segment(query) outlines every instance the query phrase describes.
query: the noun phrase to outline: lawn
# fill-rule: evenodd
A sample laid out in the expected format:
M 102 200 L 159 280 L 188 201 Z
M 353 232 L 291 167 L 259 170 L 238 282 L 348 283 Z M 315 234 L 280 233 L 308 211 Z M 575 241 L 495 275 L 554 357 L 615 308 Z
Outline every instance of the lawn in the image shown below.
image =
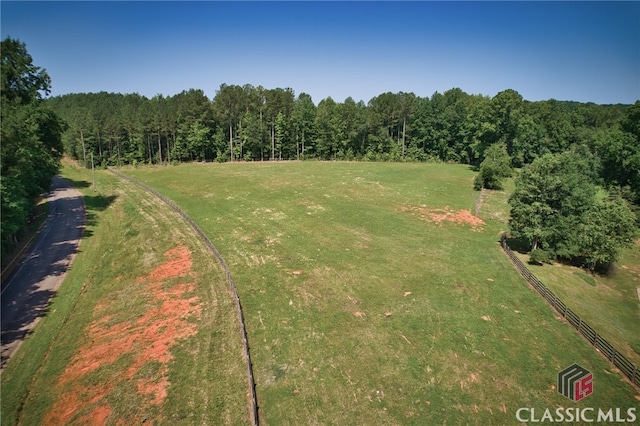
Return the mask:
M 540 280 L 585 321 L 636 365 L 640 367 L 640 334 L 638 330 L 640 322 L 640 253 L 640 239 L 630 247 L 623 250 L 618 261 L 607 274 L 593 274 L 582 268 L 555 262 L 553 264 L 533 265 L 528 264 L 529 256 L 525 253 L 514 252 Z M 487 191 L 481 212 L 494 220 L 508 222 L 507 207 L 508 194 L 513 191 L 513 180 L 506 183 L 506 191 Z
M 577 314 L 637 366 L 640 366 L 640 303 L 638 291 L 640 287 L 640 246 L 637 242 L 633 247 L 624 250 L 619 261 L 607 275 L 590 273 L 577 267 L 556 263 L 528 267 L 536 276 Z M 524 263 L 528 261 L 528 255 L 517 254 Z
M 96 172 L 96 191 L 91 186 L 91 173 L 66 161 L 62 174 L 83 191 L 87 213 L 87 225 L 78 253 L 65 281 L 54 298 L 48 312 L 3 371 L 1 384 L 3 425 L 79 424 L 247 424 L 249 420 L 246 373 L 237 315 L 225 276 L 206 248 L 179 217 L 154 198 L 105 171 Z
M 639 393 L 574 331 L 555 317 L 553 310 L 523 282 L 499 247 L 498 238 L 508 216 L 504 193 L 485 193 L 479 215 L 486 223 L 478 223 L 469 212 L 475 212 L 478 193 L 472 190 L 474 174 L 467 166 L 436 164 L 290 162 L 284 163 L 206 164 L 130 169 L 124 171 L 152 186 L 181 206 L 205 231 L 229 264 L 244 308 L 262 424 L 514 424 L 518 407 L 553 408 L 575 404 L 555 391 L 557 372 L 575 362 L 595 373 L 595 392 L 575 405 L 600 408 L 637 406 Z

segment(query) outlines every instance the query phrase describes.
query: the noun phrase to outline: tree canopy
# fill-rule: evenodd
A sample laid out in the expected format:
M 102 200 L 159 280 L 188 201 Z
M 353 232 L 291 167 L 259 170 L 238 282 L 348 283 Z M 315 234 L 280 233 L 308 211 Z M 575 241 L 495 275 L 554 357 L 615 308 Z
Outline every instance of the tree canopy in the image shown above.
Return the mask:
M 480 165 L 478 174 L 474 182 L 474 189 L 479 190 L 483 188 L 492 189 L 502 189 L 504 179 L 511 177 L 513 172 L 511 165 L 511 159 L 508 154 L 505 143 L 497 143 L 490 146 L 485 153 L 485 158 Z
M 531 246 L 532 253 L 544 249 L 545 255 L 536 254 L 540 258 L 558 258 L 575 262 L 593 269 L 599 268 L 604 269 L 615 262 L 622 248 L 630 244 L 637 233 L 636 218 L 628 202 L 615 193 L 610 194 L 599 191 L 597 183 L 600 179 L 594 171 L 594 157 L 588 150 L 578 147 L 560 154 L 546 154 L 523 168 L 516 180 L 516 188 L 509 200 L 511 207 L 510 225 L 512 236 L 528 242 Z
M 99 93 L 70 94 L 47 99 L 47 104 L 70 124 L 64 135 L 65 149 L 73 157 L 81 160 L 91 151 L 101 164 L 160 163 L 175 161 L 251 161 L 300 159 L 388 161 L 438 161 L 464 163 L 479 166 L 485 158 L 487 149 L 494 144 L 504 144 L 512 167 L 520 167 L 547 153 L 561 153 L 574 144 L 586 144 L 614 164 L 622 162 L 620 151 L 631 149 L 629 133 L 624 125 L 630 105 L 599 105 L 551 100 L 534 102 L 526 101 L 516 90 L 508 89 L 492 97 L 468 94 L 457 87 L 425 98 L 406 92 L 383 93 L 365 102 L 348 98 L 341 102 L 328 97 L 315 103 L 307 93 L 296 95 L 292 88 L 269 88 L 247 84 L 243 86 L 222 84 L 212 99 L 208 99 L 200 89 L 190 89 L 172 96 L 158 95 L 150 99 L 137 94 Z M 208 129 L 196 145 L 187 143 L 195 122 Z M 602 141 L 615 136 L 620 132 L 620 147 L 612 153 Z M 631 176 L 616 176 L 623 186 Z
M 25 45 L 17 40 L 8 38 L 1 42 L 1 75 L 0 110 L 1 130 L 0 162 L 1 176 L 0 187 L 1 229 L 2 233 L 1 240 L 3 257 L 25 225 L 31 212 L 34 198 L 49 188 L 52 178 L 58 171 L 63 150 L 61 135 L 65 129 L 65 124 L 44 102 L 42 95 L 50 90 L 50 79 L 45 70 L 34 65 Z

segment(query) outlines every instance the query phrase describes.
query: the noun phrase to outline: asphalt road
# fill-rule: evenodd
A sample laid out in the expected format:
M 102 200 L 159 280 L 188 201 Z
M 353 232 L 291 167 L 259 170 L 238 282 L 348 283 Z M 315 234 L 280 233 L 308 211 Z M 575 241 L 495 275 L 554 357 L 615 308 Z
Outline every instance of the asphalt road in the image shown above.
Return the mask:
M 0 368 L 4 368 L 7 362 L 33 328 L 38 319 L 46 314 L 49 301 L 61 284 L 71 263 L 77 252 L 84 227 L 85 211 L 82 195 L 65 180 L 56 175 L 53 180 L 52 186 L 47 198 L 49 205 L 49 212 L 46 222 L 35 240 L 29 253 L 13 273 L 1 290 L 0 305 L 1 350 L 0 357 Z

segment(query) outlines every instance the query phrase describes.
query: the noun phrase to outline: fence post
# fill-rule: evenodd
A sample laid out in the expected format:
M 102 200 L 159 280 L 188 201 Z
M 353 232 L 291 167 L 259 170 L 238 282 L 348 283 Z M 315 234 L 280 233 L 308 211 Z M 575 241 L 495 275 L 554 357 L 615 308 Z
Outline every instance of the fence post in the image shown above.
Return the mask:
M 569 307 L 565 304 L 539 280 L 528 269 L 513 253 L 506 242 L 506 236 L 503 231 L 500 238 L 501 245 L 503 250 L 513 265 L 528 283 L 550 304 L 558 310 L 558 302 L 565 307 L 561 314 L 568 321 L 570 325 L 576 327 L 574 324 L 574 317 L 578 320 L 577 329 L 583 337 L 590 341 L 596 350 L 603 355 L 617 367 L 615 357 L 618 352 L 614 346 L 607 342 L 606 350 L 610 347 L 612 351 L 611 357 L 598 345 L 598 337 L 602 342 L 606 342 L 591 326 L 586 325 L 593 333 L 593 341 L 582 332 L 583 319 L 576 314 L 572 312 L 573 317 L 568 316 Z M 636 383 L 636 375 L 640 375 L 640 371 L 634 363 L 630 362 L 634 372 L 630 376 L 631 382 L 635 385 L 640 387 L 640 383 Z M 622 371 L 625 376 L 629 377 L 626 372 Z M 604 344 L 602 348 L 605 348 Z
M 157 197 L 165 203 L 183 218 L 201 238 L 210 249 L 219 262 L 221 267 L 225 273 L 231 290 L 235 298 L 243 344 L 244 354 L 247 371 L 249 389 L 249 393 L 251 397 L 251 410 L 252 424 L 258 426 L 259 422 L 258 407 L 255 381 L 253 373 L 253 366 L 250 355 L 247 335 L 243 311 L 238 294 L 227 265 L 222 256 L 200 227 L 180 208 L 174 203 L 147 185 L 134 178 L 112 168 L 108 167 L 109 171 L 118 176 L 134 184 Z

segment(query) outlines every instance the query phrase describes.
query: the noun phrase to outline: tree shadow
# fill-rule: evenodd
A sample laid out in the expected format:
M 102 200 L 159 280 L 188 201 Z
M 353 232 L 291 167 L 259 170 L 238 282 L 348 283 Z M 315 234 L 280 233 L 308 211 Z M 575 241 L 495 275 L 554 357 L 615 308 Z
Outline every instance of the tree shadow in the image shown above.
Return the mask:
M 76 180 L 65 177 L 64 179 L 68 182 L 74 187 L 78 189 L 87 188 L 91 187 L 91 183 L 85 180 Z
M 78 246 L 83 230 L 81 224 L 61 228 L 58 223 L 61 216 L 64 221 L 68 211 L 54 212 L 38 236 L 30 252 L 4 284 L 0 299 L 0 327 L 1 331 L 0 338 L 2 348 L 0 356 L 0 367 L 4 367 L 10 356 L 14 347 L 31 333 L 36 320 L 47 314 L 50 301 L 60 283 L 61 277 L 67 272 L 72 259 L 78 251 Z M 76 214 L 82 215 L 81 206 Z
M 85 226 L 83 238 L 90 238 L 94 233 L 86 227 L 95 227 L 98 222 L 98 213 L 105 210 L 117 199 L 117 195 L 102 195 L 99 194 L 95 195 L 84 195 L 85 211 Z
M 88 226 L 97 226 L 97 213 L 105 210 L 117 199 L 117 195 L 104 195 L 97 193 L 94 195 L 86 194 L 81 197 L 84 203 L 85 209 L 85 218 L 84 223 L 85 227 L 84 231 L 83 238 L 91 237 L 93 233 L 85 228 Z M 64 180 L 71 186 L 77 189 L 91 188 L 92 183 L 85 180 L 76 180 L 65 177 Z
M 84 195 L 85 205 L 87 210 L 98 211 L 104 211 L 117 199 L 117 195 L 107 195 L 109 196 L 101 195 Z
M 531 250 L 531 246 L 527 240 L 521 239 L 517 239 L 513 237 L 507 236 L 506 241 L 507 244 L 511 250 L 520 254 L 529 254 Z M 498 240 L 499 244 L 502 240 Z
M 0 359 L 0 368 L 4 368 L 9 359 L 11 352 L 15 350 L 15 346 L 17 342 L 22 341 L 33 332 L 32 325 L 36 319 L 45 316 L 49 310 L 49 303 L 55 292 L 50 289 L 38 289 L 31 287 L 12 296 L 22 301 L 29 306 L 29 309 L 17 309 L 16 307 L 6 308 L 4 302 L 2 312 L 2 327 L 0 337 L 1 346 Z
M 100 194 L 81 196 L 71 196 L 66 192 L 71 183 L 77 187 L 89 187 L 88 183 L 81 181 L 73 181 L 56 178 L 49 194 L 49 214 L 42 228 L 32 244 L 29 252 L 3 285 L 0 300 L 0 314 L 1 342 L 0 367 L 4 367 L 13 348 L 30 333 L 35 320 L 47 314 L 50 301 L 61 282 L 61 278 L 68 270 L 73 258 L 79 251 L 79 240 L 91 237 L 92 233 L 86 226 L 96 226 L 98 222 L 98 213 L 105 210 L 116 200 L 117 196 Z

